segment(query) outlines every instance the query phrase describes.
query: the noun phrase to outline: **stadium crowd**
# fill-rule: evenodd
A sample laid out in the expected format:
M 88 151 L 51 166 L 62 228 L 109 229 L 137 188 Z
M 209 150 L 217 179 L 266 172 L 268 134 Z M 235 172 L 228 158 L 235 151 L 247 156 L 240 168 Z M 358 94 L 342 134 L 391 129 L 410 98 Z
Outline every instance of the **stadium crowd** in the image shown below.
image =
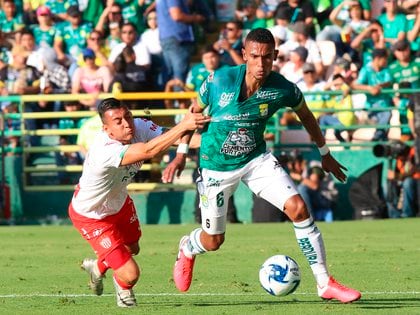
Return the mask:
M 343 95 L 330 96 L 312 94 L 306 97 L 311 109 L 322 107 L 345 109 L 353 107 L 349 89 L 365 90 L 367 95 L 366 104 L 358 102 L 362 109 L 396 106 L 400 111 L 401 122 L 406 124 L 409 99 L 381 94 L 381 89 L 403 84 L 403 87 L 419 88 L 419 53 L 420 6 L 418 0 L 399 1 L 395 0 L 383 0 L 382 13 L 372 15 L 372 1 L 336 0 L 327 1 L 285 0 L 239 0 L 234 18 L 224 24 L 216 41 L 201 51 L 198 49 L 211 39 L 219 26 L 217 4 L 215 0 L 178 1 L 170 9 L 165 1 L 139 0 L 52 1 L 2 0 L 0 14 L 0 95 L 51 93 L 88 93 L 96 96 L 102 92 L 119 90 L 123 92 L 197 90 L 208 73 L 222 66 L 243 64 L 241 49 L 244 37 L 252 28 L 263 27 L 271 30 L 278 44 L 279 55 L 272 67 L 306 92 L 341 90 Z M 383 124 L 390 123 L 391 111 L 379 111 L 364 115 L 359 112 L 343 111 L 338 114 L 326 114 L 319 117 L 321 126 L 347 126 L 365 120 Z M 27 104 L 27 111 L 65 110 L 65 103 L 41 103 Z M 133 103 L 130 108 L 158 107 L 167 108 L 186 105 L 178 102 Z M 97 98 L 80 101 L 79 109 L 94 110 L 98 102 Z M 373 140 L 386 140 L 386 130 L 377 130 Z M 11 102 L 2 102 L 2 111 L 16 111 Z M 44 121 L 31 124 L 28 128 L 51 128 Z M 199 52 L 203 63 L 193 64 L 190 58 Z M 297 123 L 292 116 L 281 119 L 284 124 Z M 406 128 L 401 132 L 406 139 L 412 137 L 412 132 Z M 341 141 L 351 140 L 351 131 L 345 140 L 337 130 L 336 138 Z
M 399 111 L 400 122 L 411 126 L 401 128 L 401 141 L 415 138 L 412 109 L 414 101 L 411 94 L 398 93 L 394 95 L 380 93 L 385 88 L 419 88 L 419 60 L 420 0 L 355 1 L 351 0 L 239 0 L 232 19 L 221 22 L 219 1 L 213 0 L 172 1 L 84 0 L 0 0 L 0 95 L 87 93 L 95 97 L 77 102 L 31 102 L 25 104 L 25 111 L 58 111 L 95 110 L 102 92 L 197 91 L 208 74 L 221 67 L 245 63 L 242 57 L 243 40 L 250 30 L 260 27 L 268 28 L 274 35 L 279 53 L 272 69 L 279 72 L 305 92 L 316 92 L 306 95 L 307 104 L 315 113 L 322 127 L 335 127 L 335 139 L 343 142 L 352 140 L 354 130 L 345 128 L 358 123 L 390 124 L 393 107 Z M 38 120 L 26 120 L 26 129 L 81 127 L 85 119 Z M 183 108 L 189 105 L 188 100 L 129 101 L 130 109 L 157 108 Z M 293 126 L 301 124 L 292 113 L 285 112 L 280 120 L 281 124 Z M 1 108 L 4 113 L 17 112 L 18 108 L 13 102 L 1 101 Z M 371 140 L 388 140 L 388 130 L 378 127 Z M 5 129 L 20 129 L 20 123 L 8 119 Z M 66 155 L 61 163 L 78 163 L 79 159 Z M 20 145 L 17 137 L 8 138 L 11 147 Z M 76 138 L 61 138 L 61 144 L 75 143 Z M 353 95 L 352 89 L 365 91 L 365 94 Z M 329 90 L 342 92 L 337 94 L 321 93 Z M 315 112 L 321 108 L 331 110 Z M 365 111 L 378 108 L 383 110 Z

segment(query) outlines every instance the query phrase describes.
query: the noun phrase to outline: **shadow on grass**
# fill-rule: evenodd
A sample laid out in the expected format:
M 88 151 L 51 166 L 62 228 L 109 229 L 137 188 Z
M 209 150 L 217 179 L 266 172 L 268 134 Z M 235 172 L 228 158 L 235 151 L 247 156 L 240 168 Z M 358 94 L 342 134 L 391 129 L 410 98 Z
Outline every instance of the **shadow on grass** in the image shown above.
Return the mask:
M 146 305 L 150 304 L 164 306 L 183 307 L 187 306 L 202 307 L 227 306 L 255 306 L 259 305 L 261 306 L 280 305 L 288 306 L 297 305 L 340 306 L 345 306 L 348 304 L 344 304 L 337 301 L 325 301 L 321 300 L 317 301 L 312 300 L 280 300 L 264 301 L 258 300 L 236 301 L 229 300 L 231 301 L 219 301 L 187 302 L 183 303 L 177 302 L 157 302 L 157 301 L 142 303 L 138 303 L 141 304 Z M 379 299 L 363 299 L 347 305 L 352 305 L 352 309 L 356 308 L 368 310 L 382 309 L 383 310 L 389 309 L 410 308 L 420 308 L 420 299 L 416 298 L 391 298 L 387 299 L 381 298 Z

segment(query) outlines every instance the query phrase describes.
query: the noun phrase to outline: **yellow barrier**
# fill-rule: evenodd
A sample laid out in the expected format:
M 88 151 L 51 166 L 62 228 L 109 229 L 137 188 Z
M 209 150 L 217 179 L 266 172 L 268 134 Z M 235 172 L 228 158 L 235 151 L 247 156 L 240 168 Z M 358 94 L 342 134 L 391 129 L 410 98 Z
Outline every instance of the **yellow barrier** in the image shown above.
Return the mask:
M 28 136 L 42 136 L 77 135 L 80 130 L 76 128 L 70 129 L 54 129 L 24 130 L 23 120 L 27 119 L 49 119 L 72 118 L 78 118 L 91 117 L 97 113 L 93 111 L 59 112 L 26 112 L 23 110 L 25 102 L 52 101 L 69 101 L 94 98 L 94 96 L 87 94 L 60 94 L 56 95 L 24 95 L 20 97 L 20 114 L 11 114 L 10 117 L 21 119 L 22 125 L 21 137 Z M 98 100 L 110 97 L 114 97 L 121 100 L 147 100 L 170 99 L 191 99 L 197 96 L 197 92 L 172 92 L 168 93 L 156 92 L 147 92 L 143 93 L 121 93 L 115 94 L 107 93 L 103 93 L 98 96 Z M 51 165 L 28 166 L 24 164 L 23 169 L 25 174 L 47 172 L 67 172 L 72 173 L 81 172 L 83 166 L 79 165 L 51 166 Z M 56 152 L 70 153 L 79 151 L 78 145 L 57 145 L 55 146 L 43 146 L 37 147 L 23 146 L 23 155 Z M 145 116 L 149 117 L 170 116 L 183 114 L 188 111 L 184 109 L 146 109 L 132 110 L 134 116 Z M 141 190 L 172 189 L 179 188 L 183 189 L 195 187 L 193 185 L 189 185 L 149 183 L 134 183 L 129 185 L 129 190 Z M 74 186 L 70 185 L 48 186 L 50 185 L 28 185 L 24 179 L 24 189 L 28 191 L 48 191 L 73 190 Z M 403 125 L 376 126 L 368 125 L 357 125 L 346 129 L 350 129 L 380 127 L 400 127 Z M 142 170 L 148 171 L 161 169 L 161 166 L 156 164 L 144 164 Z M 274 127 L 277 132 L 288 129 L 286 126 L 280 126 L 277 121 Z M 196 168 L 195 162 L 185 168 L 190 169 Z M 396 91 L 390 90 L 384 90 L 384 93 L 390 93 Z M 322 109 L 318 111 L 330 111 L 330 109 Z M 358 143 L 357 146 L 363 147 L 363 143 Z M 25 164 L 27 159 L 23 158 Z M 348 147 L 346 143 L 343 147 Z

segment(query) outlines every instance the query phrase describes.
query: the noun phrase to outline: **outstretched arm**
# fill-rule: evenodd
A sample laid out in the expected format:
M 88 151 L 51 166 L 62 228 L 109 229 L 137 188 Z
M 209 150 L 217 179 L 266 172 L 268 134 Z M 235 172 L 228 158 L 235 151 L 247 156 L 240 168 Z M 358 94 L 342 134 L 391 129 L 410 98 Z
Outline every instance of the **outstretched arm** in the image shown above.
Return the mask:
M 338 162 L 334 158 L 329 151 L 328 147 L 326 145 L 326 141 L 316 120 L 312 113 L 307 106 L 305 100 L 302 106 L 300 106 L 298 110 L 295 111 L 297 115 L 300 119 L 303 125 L 311 137 L 318 147 L 320 151 L 322 159 L 322 166 L 325 171 L 330 172 L 341 182 L 345 182 L 348 176 L 342 171 L 348 169 L 342 165 Z
M 201 114 L 187 113 L 182 121 L 167 132 L 145 143 L 141 142 L 130 145 L 125 153 L 120 165 L 127 165 L 150 159 L 166 150 L 188 131 L 193 131 L 198 128 L 202 128 L 210 119 Z

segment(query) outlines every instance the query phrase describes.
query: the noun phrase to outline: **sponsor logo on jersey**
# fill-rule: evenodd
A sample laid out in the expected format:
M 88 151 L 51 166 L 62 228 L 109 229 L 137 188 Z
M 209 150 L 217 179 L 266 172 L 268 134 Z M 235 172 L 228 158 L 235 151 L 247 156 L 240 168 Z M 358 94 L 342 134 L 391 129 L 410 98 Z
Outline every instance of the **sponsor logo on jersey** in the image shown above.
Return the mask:
M 228 105 L 233 99 L 235 94 L 235 92 L 231 92 L 229 93 L 223 92 L 220 97 L 218 104 L 220 107 L 224 107 Z
M 201 86 L 199 91 L 200 95 L 204 95 L 206 93 L 207 89 L 207 81 L 204 81 Z
M 103 248 L 108 249 L 112 246 L 112 243 L 109 237 L 107 237 L 103 238 L 100 242 L 100 244 Z
M 249 112 L 247 113 L 243 113 L 236 115 L 234 115 L 228 114 L 223 117 L 224 120 L 234 121 L 245 120 L 249 118 L 250 117 L 250 113 Z
M 220 151 L 220 153 L 232 156 L 238 156 L 246 154 L 252 151 L 256 148 L 255 140 L 254 136 L 252 132 L 245 128 L 239 128 L 238 130 L 229 132 L 229 134 L 225 140 Z
M 259 106 L 260 116 L 264 117 L 268 115 L 268 104 L 260 104 Z
M 257 91 L 256 96 L 256 98 L 264 99 L 268 99 L 272 100 L 276 99 L 279 93 L 280 92 L 274 91 Z
M 220 180 L 213 178 L 210 177 L 207 182 L 206 187 L 219 187 L 220 185 L 223 181 L 223 180 L 224 179 Z

